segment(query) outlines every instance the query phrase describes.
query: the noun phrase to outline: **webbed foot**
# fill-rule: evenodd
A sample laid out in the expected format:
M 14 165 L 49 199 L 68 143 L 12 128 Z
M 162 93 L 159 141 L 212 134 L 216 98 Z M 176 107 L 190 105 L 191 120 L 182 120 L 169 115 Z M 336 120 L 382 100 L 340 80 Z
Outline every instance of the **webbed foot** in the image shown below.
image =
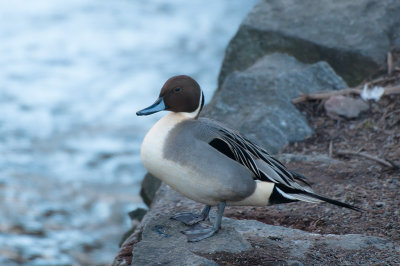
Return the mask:
M 194 214 L 187 212 L 182 213 L 178 213 L 170 218 L 181 222 L 185 224 L 186 225 L 193 225 L 205 220 L 208 219 L 209 212 L 211 208 L 211 206 L 207 205 L 206 206 L 202 211 L 201 214 Z
M 203 217 L 201 215 L 189 213 L 190 212 L 186 212 L 182 213 L 178 213 L 170 218 L 181 222 L 185 224 L 186 225 L 193 225 L 202 221 L 203 221 Z
M 214 228 L 214 226 L 204 223 L 200 223 L 187 230 L 181 232 L 186 235 L 188 242 L 195 242 L 208 238 L 212 236 L 217 232 L 218 232 L 218 228 Z
M 218 211 L 213 226 L 209 224 L 205 223 L 198 223 L 196 224 L 191 228 L 187 230 L 181 232 L 186 235 L 189 242 L 194 242 L 202 240 L 210 237 L 217 233 L 221 226 L 222 217 L 226 204 L 225 202 L 222 202 L 218 204 Z M 208 217 L 209 208 L 207 209 L 208 205 L 203 211 L 202 214 L 206 212 Z

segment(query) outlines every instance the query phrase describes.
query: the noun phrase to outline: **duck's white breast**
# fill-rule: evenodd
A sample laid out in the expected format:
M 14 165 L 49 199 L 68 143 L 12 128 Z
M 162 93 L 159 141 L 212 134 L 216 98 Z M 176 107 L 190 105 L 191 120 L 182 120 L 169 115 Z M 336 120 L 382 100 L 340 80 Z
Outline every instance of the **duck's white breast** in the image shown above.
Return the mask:
M 168 160 L 163 157 L 163 148 L 168 136 L 169 132 L 179 123 L 184 119 L 173 113 L 170 113 L 158 121 L 149 131 L 146 135 L 143 141 L 141 148 L 141 158 L 144 165 L 147 170 L 154 175 L 161 179 L 163 178 L 157 174 L 164 168 L 163 165 L 168 164 Z
M 188 118 L 187 116 L 175 113 L 170 113 L 157 122 L 150 130 L 145 137 L 141 147 L 141 158 L 144 166 L 150 173 L 164 182 L 180 193 L 193 200 L 207 204 L 214 205 L 218 203 L 212 200 L 210 196 L 214 192 L 209 183 L 205 182 L 204 178 L 193 168 L 179 164 L 180 163 L 165 158 L 163 152 L 164 146 L 168 138 L 169 132 L 179 123 Z

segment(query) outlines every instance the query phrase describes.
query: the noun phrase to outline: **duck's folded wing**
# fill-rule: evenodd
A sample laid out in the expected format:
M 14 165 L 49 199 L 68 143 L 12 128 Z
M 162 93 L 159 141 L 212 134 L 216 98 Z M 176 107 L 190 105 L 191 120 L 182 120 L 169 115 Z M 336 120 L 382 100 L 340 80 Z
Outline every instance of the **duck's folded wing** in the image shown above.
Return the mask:
M 214 132 L 213 137 L 209 144 L 227 156 L 245 166 L 253 173 L 256 180 L 272 182 L 276 184 L 280 184 L 289 188 L 307 191 L 312 191 L 306 181 L 304 176 L 290 171 L 278 160 L 272 156 L 265 150 L 244 137 L 239 133 L 222 126 L 217 123 L 209 124 Z M 303 184 L 301 185 L 297 182 L 299 181 Z

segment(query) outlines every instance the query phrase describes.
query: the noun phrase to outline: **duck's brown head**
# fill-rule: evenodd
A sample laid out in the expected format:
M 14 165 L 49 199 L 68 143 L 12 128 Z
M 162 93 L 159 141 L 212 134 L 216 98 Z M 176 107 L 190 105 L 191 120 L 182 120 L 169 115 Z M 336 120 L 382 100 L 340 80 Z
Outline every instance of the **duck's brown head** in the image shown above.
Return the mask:
M 158 99 L 150 106 L 135 113 L 139 116 L 144 115 L 149 115 L 161 111 L 166 110 L 174 112 L 180 112 L 184 113 L 193 114 L 193 117 L 197 117 L 201 110 L 204 104 L 204 97 L 199 85 L 194 79 L 188 76 L 182 75 L 174 76 L 167 80 L 161 89 Z

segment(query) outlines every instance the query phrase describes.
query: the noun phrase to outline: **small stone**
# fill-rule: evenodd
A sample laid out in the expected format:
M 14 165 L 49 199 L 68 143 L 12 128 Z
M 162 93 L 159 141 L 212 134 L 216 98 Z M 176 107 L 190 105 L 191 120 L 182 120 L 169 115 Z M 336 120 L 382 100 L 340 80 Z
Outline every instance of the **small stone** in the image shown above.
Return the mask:
M 138 208 L 128 213 L 129 216 L 131 220 L 134 220 L 141 221 L 145 214 L 146 214 L 147 210 L 146 210 L 142 208 Z
M 336 96 L 332 96 L 325 102 L 324 106 L 328 116 L 336 119 L 341 116 L 348 118 L 354 118 L 358 117 L 360 113 L 369 109 L 369 105 L 360 99 L 356 99 L 349 97 L 340 95 Z
M 380 207 L 382 207 L 386 204 L 383 202 L 377 202 L 376 201 L 375 206 Z

